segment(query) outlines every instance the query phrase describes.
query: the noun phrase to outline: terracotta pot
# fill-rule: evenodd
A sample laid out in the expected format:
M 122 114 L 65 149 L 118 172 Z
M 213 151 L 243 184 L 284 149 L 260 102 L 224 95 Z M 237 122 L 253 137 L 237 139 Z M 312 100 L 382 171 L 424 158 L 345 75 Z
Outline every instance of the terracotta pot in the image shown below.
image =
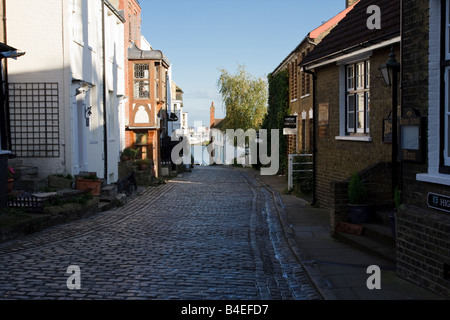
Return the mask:
M 102 181 L 101 179 L 95 180 L 88 179 L 78 178 L 76 182 L 76 189 L 79 190 L 90 190 L 93 196 L 99 196 L 101 192 L 101 187 Z

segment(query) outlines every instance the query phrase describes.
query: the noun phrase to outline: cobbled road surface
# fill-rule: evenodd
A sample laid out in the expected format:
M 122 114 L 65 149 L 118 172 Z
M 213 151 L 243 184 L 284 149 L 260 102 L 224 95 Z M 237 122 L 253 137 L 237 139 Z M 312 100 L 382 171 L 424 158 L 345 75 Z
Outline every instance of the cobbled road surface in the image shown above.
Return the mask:
M 196 167 L 194 171 L 158 187 L 147 188 L 123 207 L 100 213 L 88 218 L 53 227 L 18 240 L 14 240 L 0 245 L 0 299 L 84 299 L 227 300 L 307 300 L 320 298 L 293 254 L 284 235 L 278 215 L 276 201 L 273 194 L 245 171 L 221 166 Z M 78 266 L 80 270 L 80 289 L 69 289 L 67 283 L 71 274 L 66 272 L 69 266 Z

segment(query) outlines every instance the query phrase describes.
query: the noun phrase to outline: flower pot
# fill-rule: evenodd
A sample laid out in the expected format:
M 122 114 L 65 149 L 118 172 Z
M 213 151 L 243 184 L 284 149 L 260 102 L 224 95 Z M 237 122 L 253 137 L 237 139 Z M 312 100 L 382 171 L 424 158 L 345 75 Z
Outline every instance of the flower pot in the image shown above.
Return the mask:
M 373 220 L 371 206 L 370 204 L 366 204 L 360 205 L 349 204 L 349 218 L 351 223 L 357 224 L 368 223 L 372 221 Z
M 76 181 L 76 189 L 79 190 L 88 190 L 95 196 L 99 196 L 101 191 L 101 187 L 102 181 L 101 179 L 96 180 L 79 178 Z
M 14 183 L 14 179 L 8 179 L 7 184 L 7 192 L 8 194 L 11 193 L 12 189 L 13 191 Z

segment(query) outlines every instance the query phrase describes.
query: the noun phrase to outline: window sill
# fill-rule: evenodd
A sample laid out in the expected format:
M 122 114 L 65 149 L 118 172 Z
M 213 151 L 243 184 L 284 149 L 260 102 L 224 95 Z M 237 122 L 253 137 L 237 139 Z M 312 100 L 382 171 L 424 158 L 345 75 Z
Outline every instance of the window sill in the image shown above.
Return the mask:
M 367 142 L 372 142 L 372 137 L 368 136 L 336 136 L 335 139 L 341 141 L 350 141 Z
M 417 174 L 416 176 L 416 180 L 418 181 L 443 185 L 450 186 L 450 175 L 441 174 L 437 173 L 433 174 L 425 173 L 423 174 Z

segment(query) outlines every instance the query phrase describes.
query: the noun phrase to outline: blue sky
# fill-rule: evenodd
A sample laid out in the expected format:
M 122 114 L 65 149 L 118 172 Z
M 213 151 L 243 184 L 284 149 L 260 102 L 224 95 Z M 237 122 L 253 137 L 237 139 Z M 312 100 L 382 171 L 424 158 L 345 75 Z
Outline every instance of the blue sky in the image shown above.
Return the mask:
M 233 74 L 239 65 L 245 65 L 247 71 L 257 77 L 267 77 L 302 40 L 312 30 L 345 9 L 345 0 L 180 0 L 161 1 L 147 0 L 140 0 L 142 21 L 141 31 L 154 49 L 163 51 L 173 66 L 173 79 L 184 92 L 184 110 L 189 113 L 189 125 L 193 126 L 195 121 L 202 121 L 203 125 L 209 125 L 209 107 L 213 101 L 216 107 L 216 118 L 225 117 L 221 97 L 216 84 L 222 68 Z

